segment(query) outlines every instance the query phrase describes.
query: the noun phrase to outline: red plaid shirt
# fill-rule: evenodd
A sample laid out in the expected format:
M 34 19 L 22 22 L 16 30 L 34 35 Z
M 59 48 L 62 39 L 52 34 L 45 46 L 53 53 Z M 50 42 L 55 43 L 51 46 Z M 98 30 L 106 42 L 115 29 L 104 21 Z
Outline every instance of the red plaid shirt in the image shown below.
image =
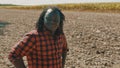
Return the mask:
M 28 66 L 28 68 L 62 68 L 62 53 L 67 51 L 67 45 L 66 40 L 64 34 L 62 34 L 55 39 L 57 40 L 54 40 L 54 39 L 50 33 L 49 31 L 45 30 L 42 32 L 37 32 L 37 30 L 34 30 L 26 34 L 24 38 L 14 46 L 12 50 L 9 55 L 9 59 L 14 65 L 14 62 L 15 60 L 20 58 L 24 56 L 27 56 Z

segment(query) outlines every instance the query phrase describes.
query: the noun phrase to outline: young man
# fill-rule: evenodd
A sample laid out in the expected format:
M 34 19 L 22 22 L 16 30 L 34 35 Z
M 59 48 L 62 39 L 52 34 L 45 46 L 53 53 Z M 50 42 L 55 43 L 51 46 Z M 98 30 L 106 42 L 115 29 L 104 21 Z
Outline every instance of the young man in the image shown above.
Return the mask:
M 36 24 L 36 30 L 33 30 L 26 34 L 21 41 L 18 42 L 12 49 L 12 50 L 9 55 L 9 60 L 13 63 L 16 68 L 26 68 L 22 58 L 24 56 L 28 57 L 27 58 L 28 64 L 28 68 L 64 68 L 65 62 L 66 57 L 68 49 L 67 48 L 67 44 L 65 36 L 63 30 L 63 21 L 65 20 L 65 16 L 63 14 L 58 8 L 54 7 L 50 7 L 43 10 L 45 11 L 42 12 L 38 21 Z

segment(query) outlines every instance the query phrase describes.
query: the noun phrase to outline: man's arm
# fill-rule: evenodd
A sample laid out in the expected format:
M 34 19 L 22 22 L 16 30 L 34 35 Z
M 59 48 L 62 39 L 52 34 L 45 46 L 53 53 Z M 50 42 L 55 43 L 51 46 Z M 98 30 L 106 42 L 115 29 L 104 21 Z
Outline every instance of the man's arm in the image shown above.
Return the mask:
M 63 46 L 62 59 L 62 68 L 64 68 L 65 64 L 66 56 L 67 58 L 67 53 L 69 50 L 68 46 L 67 45 L 67 41 L 65 35 L 63 35 Z
M 29 53 L 31 53 L 35 45 L 34 46 L 35 39 L 33 35 L 31 35 L 27 34 L 27 36 L 26 34 L 22 40 L 21 40 L 13 47 L 8 56 L 8 58 L 10 61 L 10 63 L 11 61 L 13 65 L 17 68 L 26 68 L 24 63 L 22 57 L 29 55 Z
M 14 61 L 14 66 L 17 68 L 26 68 L 22 58 L 20 58 Z
M 66 56 L 67 56 L 67 52 L 63 52 L 62 55 L 62 68 L 64 68 L 65 64 Z

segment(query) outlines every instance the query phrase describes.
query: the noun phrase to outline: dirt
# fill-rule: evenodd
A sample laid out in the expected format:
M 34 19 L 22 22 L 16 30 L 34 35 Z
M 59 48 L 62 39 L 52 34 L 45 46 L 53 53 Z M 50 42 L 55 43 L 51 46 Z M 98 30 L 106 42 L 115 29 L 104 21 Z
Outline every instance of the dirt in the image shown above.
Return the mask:
M 64 32 L 66 36 L 69 48 L 68 56 L 67 56 L 65 68 L 120 68 L 120 14 L 116 13 L 108 13 L 82 12 L 77 12 L 63 11 L 64 15 L 66 16 L 66 20 L 64 23 Z M 37 21 L 41 12 L 40 10 L 16 10 L 0 9 L 0 21 L 9 23 L 8 25 L 3 28 L 0 28 L 0 68 L 14 68 L 14 67 L 8 60 L 8 54 L 11 49 L 12 46 L 16 43 L 22 38 L 24 34 L 34 29 Z M 25 62 L 26 64 L 26 60 L 24 58 Z

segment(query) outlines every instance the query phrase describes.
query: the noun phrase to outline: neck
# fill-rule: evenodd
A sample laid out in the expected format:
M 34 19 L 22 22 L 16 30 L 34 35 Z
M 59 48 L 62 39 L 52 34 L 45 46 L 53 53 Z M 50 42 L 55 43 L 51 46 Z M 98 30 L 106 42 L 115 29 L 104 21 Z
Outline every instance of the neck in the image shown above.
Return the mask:
M 44 26 L 44 30 L 47 30 L 53 37 L 55 35 L 55 31 L 52 31 L 48 29 L 45 27 Z

